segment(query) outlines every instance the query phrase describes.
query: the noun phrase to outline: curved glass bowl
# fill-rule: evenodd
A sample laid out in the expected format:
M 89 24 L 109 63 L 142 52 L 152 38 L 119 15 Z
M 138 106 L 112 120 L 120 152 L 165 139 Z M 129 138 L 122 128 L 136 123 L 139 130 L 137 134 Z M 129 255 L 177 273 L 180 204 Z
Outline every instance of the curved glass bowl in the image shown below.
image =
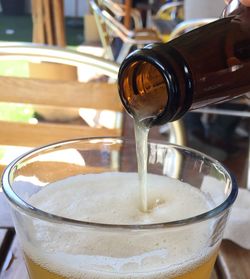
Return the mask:
M 31 278 L 38 278 L 36 273 L 37 267 L 49 266 L 50 272 L 59 274 L 57 278 L 65 278 L 60 276 L 60 259 L 75 256 L 82 263 L 76 266 L 69 260 L 66 265 L 68 270 L 72 271 L 70 278 L 79 278 L 73 274 L 87 273 L 90 278 L 97 278 L 97 274 L 107 274 L 103 278 L 129 278 L 147 278 L 148 274 L 153 274 L 167 276 L 181 275 L 187 272 L 197 272 L 197 265 L 203 273 L 191 278 L 209 278 L 223 234 L 224 229 L 230 208 L 237 197 L 237 185 L 231 174 L 217 161 L 197 151 L 188 148 L 160 142 L 149 142 L 147 159 L 148 173 L 171 178 L 186 183 L 191 187 L 197 188 L 210 200 L 212 205 L 210 209 L 184 218 L 154 222 L 117 223 L 115 218 L 105 221 L 86 220 L 78 218 L 71 218 L 40 209 L 32 204 L 30 197 L 50 184 L 77 175 L 108 173 L 137 173 L 137 162 L 134 142 L 119 138 L 89 138 L 72 140 L 51 144 L 34 150 L 18 158 L 7 167 L 3 175 L 2 182 L 3 190 L 12 207 L 14 223 L 23 248 Z M 58 241 L 52 245 L 55 236 L 62 238 L 67 235 L 66 246 Z M 205 237 L 198 248 L 199 235 Z M 169 261 L 169 255 L 175 251 L 173 259 Z M 41 237 L 41 228 L 47 237 Z M 83 237 L 85 245 L 80 244 Z M 107 211 L 112 210 L 112 203 Z M 187 210 L 191 205 L 186 203 Z M 168 243 L 171 239 L 175 244 Z M 50 262 L 43 264 L 46 259 Z M 179 248 L 179 243 L 184 246 Z

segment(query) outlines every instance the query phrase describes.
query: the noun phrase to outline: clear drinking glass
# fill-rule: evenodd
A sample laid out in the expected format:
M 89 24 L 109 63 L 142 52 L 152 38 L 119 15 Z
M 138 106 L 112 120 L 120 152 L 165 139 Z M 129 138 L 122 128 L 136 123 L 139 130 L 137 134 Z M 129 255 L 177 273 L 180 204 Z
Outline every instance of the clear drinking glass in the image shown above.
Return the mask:
M 184 147 L 157 142 L 149 142 L 147 160 L 150 185 L 149 196 L 158 186 L 158 178 L 164 179 L 162 196 L 153 199 L 149 212 L 144 213 L 140 212 L 140 201 L 139 186 L 132 190 L 137 194 L 129 195 L 132 183 L 131 177 L 136 179 L 137 163 L 134 143 L 120 138 L 88 138 L 60 142 L 36 149 L 18 158 L 8 166 L 3 175 L 2 182 L 4 192 L 11 205 L 13 218 L 18 237 L 23 250 L 30 278 L 34 279 L 47 278 L 175 278 L 183 279 L 194 278 L 209 279 L 212 271 L 230 209 L 237 195 L 237 185 L 230 173 L 217 161 L 197 151 Z M 191 189 L 191 196 L 197 194 L 209 203 L 209 209 L 197 211 L 197 207 L 190 201 L 190 197 L 185 198 L 184 192 L 177 189 L 173 197 L 180 198 L 181 208 L 191 213 L 179 218 L 175 217 L 179 211 L 175 208 L 166 209 L 171 203 L 172 197 L 166 198 L 163 192 L 175 181 L 185 183 L 185 191 Z M 115 196 L 125 182 L 127 194 L 124 203 L 134 222 L 120 221 L 119 208 L 114 209 L 121 197 Z M 84 192 L 78 192 L 81 183 L 72 189 L 73 195 L 69 194 L 72 178 L 78 175 L 88 177 L 88 185 L 84 185 Z M 43 197 L 45 205 L 39 209 L 40 198 L 35 197 L 56 183 L 56 191 L 46 193 Z M 137 213 L 141 216 L 134 218 L 130 199 L 134 199 L 134 203 L 138 204 Z M 151 213 L 161 215 L 161 222 L 152 220 Z M 110 190 L 102 191 L 109 182 L 117 184 Z M 78 205 L 81 211 L 75 217 L 72 213 Z M 59 206 L 56 213 L 50 211 L 56 202 Z M 84 215 L 89 207 L 93 207 L 89 218 Z M 99 206 L 105 198 L 107 206 L 103 208 Z M 60 181 L 68 182 L 68 190 L 64 192 L 65 184 Z M 170 216 L 164 218 L 166 210 L 170 212 Z M 50 199 L 52 195 L 56 195 L 51 205 Z M 163 202 L 167 202 L 166 208 L 162 209 Z M 94 185 L 96 180 L 99 186 Z

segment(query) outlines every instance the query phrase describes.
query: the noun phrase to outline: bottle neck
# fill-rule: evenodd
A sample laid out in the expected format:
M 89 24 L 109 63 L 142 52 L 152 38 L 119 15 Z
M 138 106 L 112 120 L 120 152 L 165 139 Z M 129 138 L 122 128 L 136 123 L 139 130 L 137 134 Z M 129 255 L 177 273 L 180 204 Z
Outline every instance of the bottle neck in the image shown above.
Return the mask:
M 192 103 L 192 79 L 190 71 L 184 60 L 178 52 L 166 44 L 150 45 L 143 49 L 135 51 L 125 59 L 120 68 L 118 80 L 119 93 L 123 104 L 129 114 L 143 122 L 146 126 L 159 125 L 180 118 L 190 107 Z
M 236 6 L 236 10 L 232 12 L 229 5 L 225 13 L 228 17 L 218 20 L 187 33 L 165 44 L 153 44 L 134 52 L 125 59 L 121 66 L 118 78 L 119 88 L 119 93 L 124 106 L 129 113 L 138 121 L 142 121 L 146 126 L 158 125 L 179 119 L 182 115 L 190 109 L 198 108 L 209 104 L 221 102 L 246 93 L 250 91 L 250 84 L 249 80 L 246 76 L 250 69 L 250 8 L 240 5 Z M 239 4 L 239 0 L 232 0 L 230 5 Z
M 170 101 L 166 110 L 170 109 L 174 102 L 176 103 L 176 109 L 174 113 L 172 113 L 171 118 L 167 121 L 174 121 L 182 117 L 190 108 L 193 102 L 193 95 L 194 89 L 193 78 L 191 70 L 188 64 L 180 53 L 168 43 L 164 45 L 164 50 L 155 50 L 165 56 L 167 60 L 163 60 L 163 68 L 166 70 L 169 66 L 171 69 L 171 78 L 175 81 L 176 87 L 175 91 L 171 90 L 169 91 L 169 95 L 171 95 L 172 103 Z
M 220 19 L 181 36 L 177 39 L 170 42 L 169 44 L 184 57 L 191 70 L 193 77 L 193 86 L 192 105 L 190 109 L 196 109 L 211 104 L 226 101 L 250 91 L 250 83 L 247 74 L 250 70 L 250 8 L 240 6 L 234 13 L 230 13 L 228 17 Z

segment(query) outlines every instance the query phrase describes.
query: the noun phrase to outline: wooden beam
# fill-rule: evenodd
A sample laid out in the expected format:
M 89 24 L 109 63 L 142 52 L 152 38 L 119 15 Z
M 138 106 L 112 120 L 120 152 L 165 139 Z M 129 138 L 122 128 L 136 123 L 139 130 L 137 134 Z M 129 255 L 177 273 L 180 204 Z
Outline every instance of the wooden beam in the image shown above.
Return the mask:
M 6 77 L 0 77 L 0 86 L 1 90 L 0 99 L 1 102 L 28 103 L 27 104 L 43 105 L 63 107 L 82 108 L 90 108 L 103 110 L 104 109 L 116 111 L 122 111 L 122 107 L 117 90 L 117 86 L 115 84 L 99 83 L 86 83 L 58 81 L 53 81 L 34 79 L 30 79 Z
M 45 33 L 46 43 L 50 45 L 54 45 L 55 40 L 54 38 L 55 36 L 54 31 L 52 25 L 52 20 L 51 5 L 51 1 L 49 0 L 43 0 L 44 18 L 45 29 Z
M 56 40 L 55 45 L 57 45 L 63 47 L 66 45 L 65 31 L 64 12 L 64 7 L 63 0 L 53 0 L 52 3 L 53 21 L 55 38 Z
M 38 43 L 45 43 L 45 34 L 44 23 L 43 8 L 42 1 L 40 0 L 32 0 L 32 13 L 33 31 L 33 42 Z
M 120 136 L 121 133 L 119 129 L 94 128 L 86 126 L 80 125 L 53 124 L 42 123 L 40 124 L 33 124 L 10 122 L 4 121 L 0 121 L 0 141 L 2 145 L 36 147 L 50 143 L 64 140 L 83 137 L 116 136 Z
M 36 63 L 30 62 L 28 63 L 29 71 L 29 78 L 34 79 L 52 80 L 57 81 L 78 81 L 78 74 L 77 72 L 78 70 L 76 66 L 58 63 L 48 62 L 44 62 Z

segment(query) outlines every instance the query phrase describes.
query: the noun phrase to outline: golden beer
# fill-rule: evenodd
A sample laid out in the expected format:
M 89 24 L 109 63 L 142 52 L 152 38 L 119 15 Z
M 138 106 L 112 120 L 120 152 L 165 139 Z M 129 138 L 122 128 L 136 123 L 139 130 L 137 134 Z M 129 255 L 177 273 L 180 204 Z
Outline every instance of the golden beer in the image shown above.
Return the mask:
M 122 139 L 110 138 L 92 138 L 64 142 L 35 150 L 10 165 L 3 177 L 4 192 L 12 205 L 15 228 L 24 253 L 29 273 L 31 279 L 54 279 L 58 278 L 77 279 L 204 279 L 209 279 L 217 254 L 230 208 L 237 196 L 237 185 L 230 174 L 216 161 L 200 153 L 187 148 L 159 143 L 149 143 L 147 160 L 148 164 L 147 186 L 146 190 L 148 197 L 146 210 L 141 205 L 141 194 L 138 178 L 133 162 L 133 154 L 127 155 L 125 148 L 135 150 L 134 145 Z M 41 162 L 46 162 L 52 160 L 51 162 L 66 161 L 63 168 L 41 168 Z M 72 173 L 73 158 L 79 164 L 76 172 Z M 95 167 L 102 168 L 102 173 L 89 173 Z M 119 167 L 112 161 L 118 157 L 120 161 Z M 43 175 L 45 170 L 48 175 Z
M 62 225 L 60 229 L 58 224 L 47 224 L 41 220 L 35 220 L 30 229 L 30 238 L 33 238 L 34 245 L 22 238 L 25 257 L 31 279 L 60 279 L 64 278 L 81 279 L 113 279 L 118 278 L 125 279 L 129 278 L 133 279 L 154 278 L 164 279 L 168 278 L 183 279 L 209 279 L 216 257 L 218 245 L 211 246 L 212 225 L 211 221 L 198 223 L 195 227 L 179 228 L 169 232 L 162 230 L 149 230 L 140 236 L 140 232 L 111 232 L 86 230 L 78 228 L 72 229 Z M 148 174 L 149 202 L 150 207 L 148 212 L 140 211 L 137 173 L 106 173 L 74 176 L 51 184 L 32 196 L 28 202 L 40 209 L 69 218 L 73 218 L 98 222 L 122 224 L 130 225 L 160 223 L 164 220 L 171 221 L 206 212 L 211 207 L 210 203 L 199 190 L 185 183 L 161 176 Z
M 176 277 L 172 277 L 170 278 L 177 279 L 210 279 L 211 274 L 216 258 L 216 254 L 212 255 L 210 259 L 206 262 L 192 270 L 184 274 L 180 275 Z M 56 274 L 42 267 L 38 264 L 35 263 L 30 259 L 26 256 L 25 258 L 28 267 L 29 273 L 31 279 L 60 279 L 71 278 L 73 279 L 73 277 L 65 277 L 61 275 Z M 170 277 L 162 277 L 164 276 L 157 277 L 157 273 L 153 278 L 169 279 L 168 278 Z M 95 279 L 92 277 L 87 277 L 84 276 L 80 278 L 87 279 Z M 135 278 L 141 278 L 145 278 L 143 277 L 135 276 Z M 117 277 L 121 278 L 121 276 L 117 274 Z M 126 278 L 128 277 L 123 277 Z

